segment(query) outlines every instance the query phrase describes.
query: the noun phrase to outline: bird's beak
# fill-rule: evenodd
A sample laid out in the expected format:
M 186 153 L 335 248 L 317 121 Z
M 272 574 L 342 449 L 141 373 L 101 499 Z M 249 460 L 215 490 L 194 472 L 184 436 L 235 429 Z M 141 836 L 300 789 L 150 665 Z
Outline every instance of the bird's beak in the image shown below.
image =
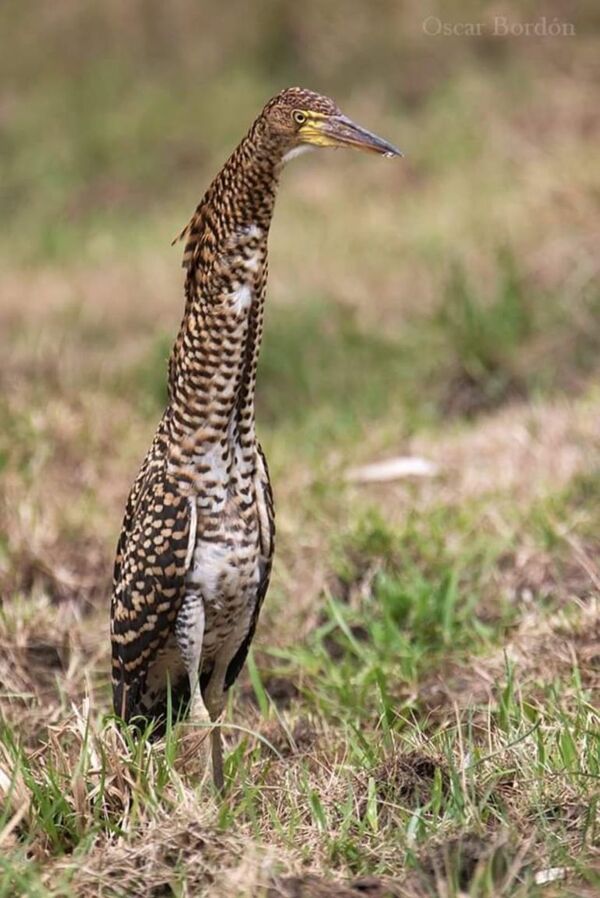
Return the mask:
M 376 153 L 388 157 L 403 156 L 402 152 L 392 144 L 363 128 L 344 115 L 328 116 L 310 121 L 306 124 L 309 131 L 306 136 L 308 142 L 322 146 L 339 147 L 353 147 L 360 150 Z

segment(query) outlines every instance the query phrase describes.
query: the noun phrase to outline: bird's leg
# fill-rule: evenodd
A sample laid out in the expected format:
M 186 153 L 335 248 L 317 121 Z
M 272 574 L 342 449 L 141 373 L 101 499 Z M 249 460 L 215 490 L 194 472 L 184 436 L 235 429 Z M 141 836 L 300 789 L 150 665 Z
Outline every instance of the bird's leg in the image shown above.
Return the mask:
M 222 716 L 226 701 L 225 680 L 230 663 L 243 640 L 245 629 L 244 623 L 240 622 L 234 629 L 220 649 L 215 659 L 210 678 L 204 690 L 204 696 L 205 704 L 213 724 Z M 212 748 L 213 780 L 216 788 L 222 794 L 224 790 L 223 758 L 221 728 L 218 724 L 213 727 L 211 734 Z
M 211 737 L 212 761 L 213 781 L 216 789 L 222 796 L 224 793 L 224 780 L 223 757 L 221 733 L 220 725 L 212 728 Z
M 205 691 L 206 706 L 213 722 L 218 721 L 222 714 L 225 704 L 225 693 L 224 688 L 227 665 L 224 660 L 228 655 L 221 655 L 217 660 L 213 669 L 209 682 Z M 217 725 L 212 728 L 211 737 L 213 780 L 215 787 L 223 795 L 224 787 L 223 753 L 221 727 Z
M 190 719 L 206 726 L 210 725 L 211 718 L 203 699 L 200 688 L 199 677 L 205 626 L 205 615 L 202 597 L 195 593 L 190 593 L 185 597 L 177 617 L 175 628 L 175 633 L 178 646 L 187 671 L 190 687 Z M 205 734 L 202 743 L 206 741 Z

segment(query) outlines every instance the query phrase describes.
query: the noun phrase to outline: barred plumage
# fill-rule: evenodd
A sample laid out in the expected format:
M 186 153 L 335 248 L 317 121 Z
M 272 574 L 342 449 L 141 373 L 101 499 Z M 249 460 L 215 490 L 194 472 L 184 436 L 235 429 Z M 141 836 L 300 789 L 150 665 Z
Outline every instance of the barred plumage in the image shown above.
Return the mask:
M 395 148 L 344 118 L 332 100 L 296 87 L 280 93 L 268 103 L 205 194 L 184 232 L 185 312 L 169 363 L 169 400 L 153 442 L 128 499 L 115 563 L 111 623 L 115 711 L 127 722 L 137 718 L 164 723 L 169 687 L 176 716 L 190 709 L 198 719 L 216 721 L 223 710 L 226 692 L 243 666 L 269 583 L 275 535 L 272 495 L 265 458 L 255 436 L 254 396 L 267 276 L 267 241 L 280 170 L 300 147 L 350 145 L 388 155 L 399 155 Z M 213 731 L 213 772 L 217 786 L 222 786 L 220 738 L 217 727 Z

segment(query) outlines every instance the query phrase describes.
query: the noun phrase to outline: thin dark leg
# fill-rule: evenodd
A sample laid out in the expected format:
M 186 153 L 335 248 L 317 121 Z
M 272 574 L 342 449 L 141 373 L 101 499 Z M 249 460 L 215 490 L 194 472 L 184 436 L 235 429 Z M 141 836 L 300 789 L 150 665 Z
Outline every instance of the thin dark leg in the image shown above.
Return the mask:
M 224 795 L 224 781 L 223 760 L 222 743 L 220 726 L 218 724 L 212 728 L 211 734 L 213 782 L 220 795 Z

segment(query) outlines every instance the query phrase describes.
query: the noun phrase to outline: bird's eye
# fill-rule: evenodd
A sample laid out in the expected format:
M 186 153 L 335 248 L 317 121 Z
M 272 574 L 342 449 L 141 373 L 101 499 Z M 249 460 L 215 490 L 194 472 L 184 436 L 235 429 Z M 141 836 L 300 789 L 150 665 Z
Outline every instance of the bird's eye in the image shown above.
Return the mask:
M 305 123 L 307 117 L 305 113 L 299 110 L 295 110 L 292 115 L 293 119 L 297 125 L 301 125 Z

